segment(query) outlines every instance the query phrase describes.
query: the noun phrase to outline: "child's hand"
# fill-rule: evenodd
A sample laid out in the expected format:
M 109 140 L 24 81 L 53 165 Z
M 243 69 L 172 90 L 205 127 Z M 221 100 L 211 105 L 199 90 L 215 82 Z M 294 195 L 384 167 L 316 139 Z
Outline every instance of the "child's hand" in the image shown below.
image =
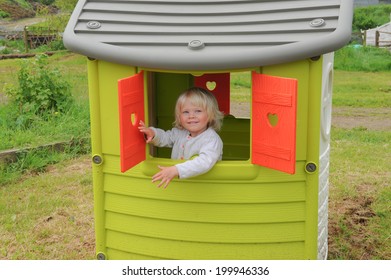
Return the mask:
M 140 120 L 139 124 L 140 126 L 138 127 L 139 131 L 145 134 L 146 138 L 146 143 L 147 143 L 151 142 L 155 135 L 154 131 L 152 129 L 145 127 L 145 126 L 144 122 Z
M 161 171 L 160 171 L 153 176 L 152 178 L 152 182 L 161 181 L 158 185 L 158 187 L 164 186 L 162 187 L 165 188 L 166 188 L 173 178 L 177 177 L 179 174 L 177 168 L 174 166 L 165 167 L 161 166 L 158 166 Z

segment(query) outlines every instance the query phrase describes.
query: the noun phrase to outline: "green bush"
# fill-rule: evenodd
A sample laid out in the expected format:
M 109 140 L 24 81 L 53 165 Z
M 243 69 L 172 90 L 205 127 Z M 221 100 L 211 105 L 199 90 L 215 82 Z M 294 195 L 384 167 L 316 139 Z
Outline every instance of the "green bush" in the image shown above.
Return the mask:
M 382 25 L 390 21 L 391 5 L 375 5 L 373 6 L 363 7 L 359 7 L 354 10 L 353 25 L 353 31 L 357 32 L 361 30 L 365 30 L 377 27 Z
M 70 84 L 62 78 L 62 75 L 58 69 L 53 68 L 49 68 L 47 57 L 47 55 L 37 55 L 33 60 L 23 60 L 18 76 L 19 87 L 11 86 L 5 88 L 5 93 L 20 107 L 20 114 L 28 114 L 32 113 L 36 115 L 43 116 L 59 112 L 63 112 L 68 108 L 72 101 L 71 88 Z
M 56 0 L 55 5 L 61 9 L 61 11 L 68 11 L 72 12 L 75 7 L 78 1 L 79 0 Z
M 3 46 L 3 50 L 1 52 L 2 54 L 19 53 L 23 53 L 25 50 L 25 46 L 23 40 L 0 40 L 0 46 Z
M 10 16 L 9 13 L 6 12 L 2 10 L 0 10 L 0 18 L 8 18 Z

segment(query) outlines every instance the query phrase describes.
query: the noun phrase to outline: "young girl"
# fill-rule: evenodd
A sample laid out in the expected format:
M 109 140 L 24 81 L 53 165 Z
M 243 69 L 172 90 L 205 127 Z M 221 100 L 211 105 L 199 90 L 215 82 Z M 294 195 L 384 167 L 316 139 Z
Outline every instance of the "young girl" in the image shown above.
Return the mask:
M 152 177 L 152 182 L 161 181 L 157 186 L 166 188 L 173 178 L 178 177 L 181 179 L 196 176 L 207 172 L 214 166 L 216 162 L 222 159 L 222 152 L 223 144 L 221 139 L 216 132 L 220 129 L 222 124 L 223 114 L 219 111 L 217 102 L 214 96 L 209 92 L 201 88 L 194 87 L 187 90 L 179 96 L 176 103 L 174 129 L 166 131 L 161 129 L 152 127 L 147 128 L 141 120 L 139 130 L 146 135 L 146 142 L 159 147 L 172 147 L 171 159 L 175 159 L 188 160 L 170 167 L 158 166 L 160 171 Z

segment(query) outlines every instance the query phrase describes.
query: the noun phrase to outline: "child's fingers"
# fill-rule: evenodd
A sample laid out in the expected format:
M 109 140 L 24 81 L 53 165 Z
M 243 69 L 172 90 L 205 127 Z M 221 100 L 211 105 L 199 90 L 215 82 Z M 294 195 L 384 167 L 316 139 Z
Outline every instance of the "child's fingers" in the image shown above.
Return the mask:
M 140 119 L 138 128 L 141 132 L 142 129 L 146 129 L 144 122 L 141 120 Z
M 160 188 L 162 186 L 164 189 L 167 188 L 167 187 L 170 182 L 170 180 L 162 179 L 160 183 L 159 183 L 157 187 Z
M 158 188 L 163 187 L 164 189 L 167 188 L 167 187 L 171 180 L 166 178 L 161 178 L 163 179 L 153 179 L 152 181 L 153 183 L 160 180 L 160 181 L 157 186 Z
M 152 141 L 153 137 L 151 134 L 150 129 L 145 127 L 144 123 L 140 120 L 139 124 L 141 125 L 138 128 L 141 133 L 144 133 L 144 137 L 146 141 L 146 143 L 150 143 Z
M 160 171 L 154 175 L 153 175 L 152 179 L 152 183 L 159 181 L 160 181 L 158 185 L 157 186 L 157 187 L 161 188 L 159 187 L 167 188 L 168 184 L 171 182 L 172 178 L 169 177 L 171 176 L 168 176 L 163 172 L 165 168 L 165 167 L 158 165 L 158 168 L 162 171 Z
M 152 141 L 153 137 L 149 136 L 151 137 L 147 137 L 146 139 L 146 143 L 150 143 Z

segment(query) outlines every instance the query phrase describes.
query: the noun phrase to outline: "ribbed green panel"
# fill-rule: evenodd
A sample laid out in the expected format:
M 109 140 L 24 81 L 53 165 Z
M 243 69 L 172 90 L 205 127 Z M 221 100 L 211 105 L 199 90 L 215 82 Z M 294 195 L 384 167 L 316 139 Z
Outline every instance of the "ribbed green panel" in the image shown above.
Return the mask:
M 219 161 L 210 171 L 204 174 L 197 176 L 197 178 L 182 180 L 179 182 L 201 182 L 205 183 L 209 181 L 214 183 L 225 182 L 230 183 L 240 181 L 250 184 L 268 182 L 302 182 L 306 180 L 307 173 L 304 171 L 305 167 L 305 161 L 300 161 L 296 162 L 296 174 L 293 176 L 289 174 L 252 164 L 248 161 Z M 178 160 L 174 161 L 169 159 L 148 157 L 148 159 L 136 166 L 126 173 L 121 173 L 118 168 L 119 164 L 119 156 L 104 155 L 106 160 L 104 167 L 104 172 L 110 174 L 119 175 L 127 177 L 134 177 L 147 179 L 151 179 L 152 176 L 159 171 L 158 165 L 170 166 L 181 162 Z
M 218 243 L 206 243 L 179 241 L 164 239 L 157 239 L 135 235 L 121 233 L 115 231 L 107 230 L 107 246 L 111 249 L 116 249 L 153 258 L 180 259 L 207 259 L 211 260 L 216 259 L 234 259 L 238 260 L 243 259 L 304 259 L 304 242 L 270 243 L 252 243 L 244 244 L 217 242 Z M 109 260 L 112 257 L 108 255 Z
M 129 252 L 125 252 L 125 251 L 108 248 L 107 251 L 107 255 L 111 258 L 109 259 L 120 260 L 166 260 L 163 258 L 159 258 L 151 256 L 136 254 Z
M 105 174 L 104 179 L 104 188 L 105 192 L 160 200 L 175 201 L 183 201 L 201 203 L 250 203 L 300 202 L 305 200 L 305 184 L 301 182 L 273 183 L 255 184 L 251 184 L 243 182 L 231 182 L 233 183 L 217 182 L 212 184 L 190 181 L 184 182 L 176 181 L 171 183 L 168 189 L 164 190 L 156 187 L 156 185 L 152 183 L 150 179 L 142 179 L 117 176 Z
M 276 223 L 305 221 L 305 202 L 299 202 L 261 203 L 201 203 L 174 201 L 142 198 L 118 194 L 106 193 L 105 198 L 105 210 L 113 212 L 148 218 L 177 221 L 201 222 L 218 223 L 235 223 L 239 224 L 252 223 Z
M 207 223 L 185 222 L 147 218 L 121 214 L 110 212 L 106 212 L 106 228 L 115 231 L 154 238 L 175 240 L 179 242 L 183 241 L 200 242 L 211 242 L 216 243 L 220 242 L 227 243 L 268 243 L 287 242 L 304 241 L 304 222 L 288 223 L 265 224 L 221 223 Z

